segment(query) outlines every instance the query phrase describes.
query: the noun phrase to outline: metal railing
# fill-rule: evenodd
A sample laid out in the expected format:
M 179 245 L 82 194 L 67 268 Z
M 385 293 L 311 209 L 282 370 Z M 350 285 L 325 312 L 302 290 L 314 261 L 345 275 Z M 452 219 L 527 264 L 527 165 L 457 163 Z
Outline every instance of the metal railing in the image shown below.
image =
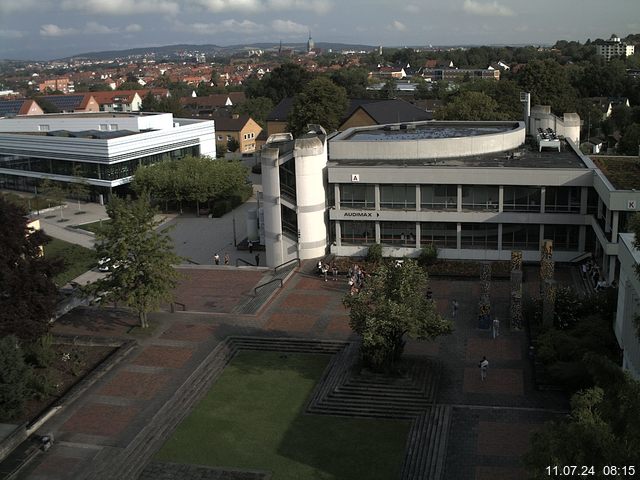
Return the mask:
M 294 262 L 297 262 L 298 268 L 301 264 L 301 262 L 299 258 L 295 258 L 291 260 L 290 260 L 279 265 L 274 268 L 274 274 L 277 273 L 278 269 L 279 269 L 290 264 Z
M 241 262 L 249 266 L 257 266 L 241 258 L 237 258 L 235 263 L 237 268 L 239 266 L 239 262 Z
M 275 278 L 277 279 L 273 279 L 270 281 L 265 283 L 254 288 L 254 295 L 257 295 L 257 291 L 263 287 L 265 287 L 265 286 L 275 282 L 279 282 L 280 283 L 279 287 L 282 288 L 283 286 L 283 280 L 279 278 Z

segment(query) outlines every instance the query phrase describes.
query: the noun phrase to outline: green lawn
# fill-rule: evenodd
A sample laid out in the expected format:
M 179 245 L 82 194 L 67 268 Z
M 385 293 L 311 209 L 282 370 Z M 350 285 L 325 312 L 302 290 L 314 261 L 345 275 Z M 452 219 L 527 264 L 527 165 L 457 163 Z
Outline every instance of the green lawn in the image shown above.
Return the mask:
M 76 229 L 77 228 L 83 229 L 94 233 L 97 233 L 103 224 L 105 224 L 111 221 L 110 219 L 106 219 L 106 220 L 99 221 L 85 224 L 81 225 L 77 225 Z
M 55 284 L 61 287 L 78 276 L 96 266 L 97 262 L 95 251 L 78 245 L 73 244 L 57 239 L 53 239 L 44 246 L 45 257 L 53 259 L 63 258 L 65 266 L 64 270 L 54 278 Z
M 386 480 L 399 478 L 410 421 L 381 420 L 303 414 L 309 396 L 328 363 L 329 357 L 324 355 L 289 354 L 285 356 L 276 352 L 242 352 L 237 355 L 205 397 L 177 429 L 175 433 L 156 455 L 157 460 L 175 462 L 272 471 L 274 480 L 338 479 L 343 480 Z

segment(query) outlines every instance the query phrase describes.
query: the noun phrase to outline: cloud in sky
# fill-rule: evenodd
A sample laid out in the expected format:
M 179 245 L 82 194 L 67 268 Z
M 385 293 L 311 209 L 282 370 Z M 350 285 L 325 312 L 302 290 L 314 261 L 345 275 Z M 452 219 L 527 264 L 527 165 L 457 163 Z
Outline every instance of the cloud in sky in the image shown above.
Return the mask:
M 17 12 L 28 11 L 35 8 L 41 7 L 41 3 L 37 0 L 0 0 L 0 13 L 4 14 L 8 14 Z
M 245 34 L 252 34 L 264 31 L 265 27 L 254 22 L 247 20 L 238 21 L 234 19 L 229 19 L 216 23 L 204 23 L 198 22 L 189 24 L 185 24 L 180 22 L 176 22 L 173 27 L 174 31 L 183 32 L 187 32 L 200 35 L 213 35 L 221 33 L 230 32 Z
M 0 38 L 13 39 L 23 38 L 24 37 L 26 32 L 21 31 L 17 30 L 5 29 L 0 29 Z
M 124 31 L 128 33 L 133 33 L 142 31 L 143 29 L 141 25 L 137 24 L 133 23 L 135 24 L 131 24 L 125 27 Z
M 402 32 L 407 30 L 407 28 L 405 24 L 397 20 L 395 20 L 391 23 L 390 27 L 391 29 Z
M 193 8 L 202 8 L 208 11 L 216 13 L 227 12 L 241 12 L 246 15 L 261 15 L 269 11 L 291 10 L 310 11 L 319 14 L 324 14 L 331 10 L 333 3 L 329 0 L 317 0 L 313 1 L 301 0 L 188 0 L 187 5 Z
M 472 0 L 464 0 L 463 9 L 466 13 L 482 16 L 499 16 L 503 17 L 514 16 L 515 14 L 511 8 L 501 5 L 496 1 L 485 3 Z
M 79 33 L 77 29 L 71 28 L 62 28 L 54 24 L 44 24 L 46 25 L 41 25 L 40 30 L 40 35 L 46 37 L 60 37 L 64 36 L 73 35 Z
M 82 33 L 89 34 L 106 34 L 117 33 L 118 29 L 105 26 L 93 21 L 87 23 Z
M 272 29 L 278 33 L 293 34 L 304 34 L 308 32 L 309 28 L 307 26 L 288 20 L 284 20 L 278 19 L 271 22 Z
M 409 4 L 404 7 L 404 10 L 409 13 L 415 14 L 420 12 L 420 8 L 416 5 L 412 4 Z
M 150 13 L 167 14 L 177 14 L 180 10 L 179 2 L 171 0 L 63 0 L 61 5 L 63 10 L 72 11 L 80 11 L 92 14 L 125 15 Z

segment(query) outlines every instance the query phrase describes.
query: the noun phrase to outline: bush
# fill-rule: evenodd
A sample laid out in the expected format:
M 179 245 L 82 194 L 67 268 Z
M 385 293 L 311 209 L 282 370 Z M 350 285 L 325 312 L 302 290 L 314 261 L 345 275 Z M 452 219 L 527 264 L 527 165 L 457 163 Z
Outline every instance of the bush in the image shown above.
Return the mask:
M 50 374 L 44 369 L 32 369 L 27 376 L 27 387 L 29 395 L 39 401 L 44 399 L 55 393 L 57 388 L 55 383 Z
M 24 402 L 29 393 L 27 385 L 29 374 L 29 369 L 24 360 L 24 355 L 17 338 L 13 334 L 0 339 L 0 419 L 6 420 L 11 419 L 21 414 L 24 406 Z
M 53 338 L 51 334 L 45 334 L 37 340 L 29 344 L 25 345 L 24 349 L 26 362 L 37 368 L 45 368 L 51 365 L 55 358 L 56 353 L 53 347 Z
M 423 267 L 423 268 L 434 264 L 438 257 L 438 247 L 434 244 L 428 244 L 423 246 L 421 250 L 420 254 L 418 258 L 418 264 Z
M 374 244 L 369 247 L 365 260 L 372 263 L 378 263 L 382 261 L 382 244 Z

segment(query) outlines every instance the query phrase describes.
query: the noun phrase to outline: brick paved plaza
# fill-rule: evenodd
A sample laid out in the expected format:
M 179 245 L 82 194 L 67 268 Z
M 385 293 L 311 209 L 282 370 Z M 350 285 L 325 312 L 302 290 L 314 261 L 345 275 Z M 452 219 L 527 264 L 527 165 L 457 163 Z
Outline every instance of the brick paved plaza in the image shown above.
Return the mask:
M 75 401 L 41 427 L 41 433 L 54 432 L 56 441 L 52 449 L 37 458 L 24 477 L 34 480 L 88 479 L 96 467 L 107 468 L 109 461 L 126 451 L 139 433 L 158 418 L 154 417 L 219 343 L 229 336 L 268 336 L 342 340 L 352 337 L 342 299 L 347 289 L 346 278 L 325 282 L 322 278 L 300 271 L 294 274 L 257 315 L 240 315 L 231 313 L 261 279 L 265 271 L 222 267 L 205 269 L 182 269 L 185 274 L 176 294 L 176 300 L 186 304 L 189 311 L 172 313 L 165 311 L 150 315 L 155 327 L 149 336 L 127 334 L 136 319 L 118 310 L 78 309 L 57 322 L 53 333 L 131 338 L 139 341 L 134 350 Z M 527 357 L 528 341 L 525 332 L 510 332 L 507 319 L 509 286 L 506 280 L 492 282 L 491 297 L 493 311 L 502 321 L 500 337 L 492 339 L 489 332 L 476 328 L 476 309 L 480 290 L 478 281 L 435 279 L 430 284 L 438 310 L 447 317 L 451 316 L 450 306 L 453 297 L 460 303 L 453 334 L 431 342 L 407 341 L 406 355 L 437 358 L 442 367 L 435 403 L 452 406 L 452 413 L 443 478 L 461 480 L 524 479 L 520 456 L 526 451 L 530 433 L 568 407 L 564 396 L 536 391 L 533 385 L 530 361 Z M 481 380 L 477 362 L 486 355 L 490 363 L 486 380 Z M 525 282 L 525 290 L 536 291 L 536 282 Z M 146 464 L 152 459 L 148 455 L 139 459 Z M 536 276 L 525 275 L 525 281 Z

